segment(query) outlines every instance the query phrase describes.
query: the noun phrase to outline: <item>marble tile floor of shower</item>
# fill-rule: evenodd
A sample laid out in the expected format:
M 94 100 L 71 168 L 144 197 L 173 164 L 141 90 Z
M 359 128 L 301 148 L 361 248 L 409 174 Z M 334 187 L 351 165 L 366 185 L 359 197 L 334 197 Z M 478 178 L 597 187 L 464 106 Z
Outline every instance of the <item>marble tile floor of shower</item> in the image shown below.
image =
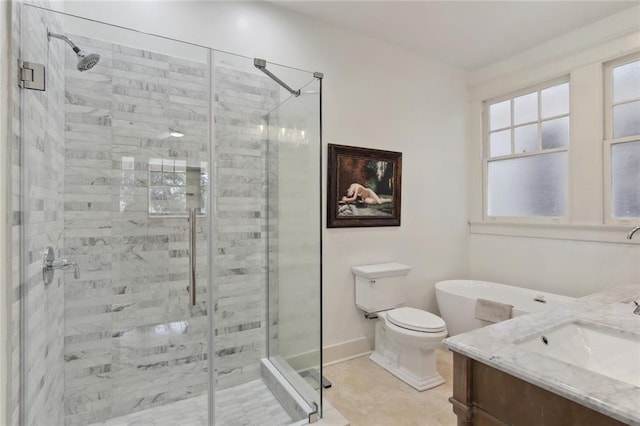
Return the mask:
M 262 381 L 258 379 L 253 381 L 216 392 L 216 425 L 225 426 L 258 426 L 271 425 L 276 426 L 293 424 L 292 419 L 284 410 Z M 207 394 L 199 396 L 179 401 L 95 423 L 89 426 L 207 426 Z

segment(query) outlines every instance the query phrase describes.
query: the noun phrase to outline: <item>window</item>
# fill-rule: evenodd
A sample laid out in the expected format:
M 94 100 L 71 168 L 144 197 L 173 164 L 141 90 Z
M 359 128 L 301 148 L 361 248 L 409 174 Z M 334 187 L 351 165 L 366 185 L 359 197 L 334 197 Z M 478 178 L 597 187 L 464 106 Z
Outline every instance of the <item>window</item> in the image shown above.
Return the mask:
M 609 210 L 608 220 L 616 222 L 623 222 L 640 218 L 640 53 L 611 62 L 605 66 L 605 137 L 604 144 L 606 165 L 605 170 L 605 204 Z
M 568 152 L 570 133 L 569 83 L 567 77 L 521 91 L 508 96 L 484 102 L 484 135 L 485 214 L 490 217 L 548 217 L 555 218 L 567 216 Z

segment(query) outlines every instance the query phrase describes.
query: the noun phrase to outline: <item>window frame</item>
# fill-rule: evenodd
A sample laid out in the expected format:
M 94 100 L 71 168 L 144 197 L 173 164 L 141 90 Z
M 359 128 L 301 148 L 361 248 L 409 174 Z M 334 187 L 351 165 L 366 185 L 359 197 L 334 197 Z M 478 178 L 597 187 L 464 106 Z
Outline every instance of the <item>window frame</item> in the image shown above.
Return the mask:
M 617 138 L 613 138 L 613 69 L 619 66 L 634 62 L 640 61 L 640 51 L 602 63 L 603 65 L 603 81 L 604 85 L 603 114 L 603 130 L 604 130 L 602 147 L 603 169 L 603 212 L 604 224 L 609 225 L 621 225 L 640 224 L 640 217 L 613 217 L 612 171 L 612 157 L 611 153 L 613 145 L 634 142 L 640 142 L 640 134 Z M 639 97 L 616 104 L 617 105 L 640 100 Z
M 482 101 L 482 182 L 482 217 L 484 222 L 507 223 L 542 224 L 551 223 L 569 223 L 571 216 L 571 199 L 570 188 L 571 174 L 570 159 L 572 110 L 571 105 L 571 82 L 570 73 L 566 74 L 495 97 Z M 488 214 L 489 202 L 488 198 L 489 190 L 488 173 L 489 163 L 493 161 L 522 158 L 551 154 L 559 152 L 567 152 L 567 178 L 565 184 L 565 192 L 566 212 L 565 216 L 492 216 Z M 510 99 L 510 126 L 501 130 L 509 129 L 511 133 L 511 150 L 514 151 L 515 138 L 514 134 L 517 127 L 533 124 L 535 122 L 527 122 L 514 125 L 514 99 L 534 92 L 538 92 L 538 112 L 536 121 L 538 128 L 538 142 L 539 150 L 532 152 L 510 154 L 490 157 L 490 138 L 491 130 L 489 126 L 490 114 L 490 106 Z M 541 110 L 541 90 L 565 83 L 569 83 L 569 114 L 563 114 L 542 119 Z M 558 148 L 542 149 L 542 123 L 563 117 L 569 117 L 569 142 L 567 146 Z

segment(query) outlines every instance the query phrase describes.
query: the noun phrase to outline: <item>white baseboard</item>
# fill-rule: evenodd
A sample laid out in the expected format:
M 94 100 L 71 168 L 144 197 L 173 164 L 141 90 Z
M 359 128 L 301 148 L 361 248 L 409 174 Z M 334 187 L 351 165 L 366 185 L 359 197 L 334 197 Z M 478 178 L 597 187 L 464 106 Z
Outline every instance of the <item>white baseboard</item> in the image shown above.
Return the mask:
M 288 364 L 294 370 L 299 372 L 299 371 L 311 368 L 317 368 L 319 360 L 319 352 L 316 350 L 292 356 L 287 357 L 283 357 Z
M 323 367 L 352 359 L 369 354 L 373 351 L 374 345 L 374 336 L 365 336 L 356 339 L 324 347 L 323 350 Z M 283 357 L 291 368 L 296 371 L 300 371 L 305 369 L 317 367 L 317 360 L 318 354 L 316 350 L 295 355 Z
M 323 366 L 327 366 L 362 356 L 371 353 L 374 347 L 374 335 L 370 336 L 366 336 L 348 341 L 324 347 L 323 350 Z

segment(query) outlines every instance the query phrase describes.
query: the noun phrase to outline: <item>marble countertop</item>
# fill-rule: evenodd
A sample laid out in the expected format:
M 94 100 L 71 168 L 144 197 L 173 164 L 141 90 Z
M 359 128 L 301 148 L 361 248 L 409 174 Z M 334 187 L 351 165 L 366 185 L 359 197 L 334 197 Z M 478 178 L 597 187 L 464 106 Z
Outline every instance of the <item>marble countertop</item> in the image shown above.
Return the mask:
M 443 342 L 445 346 L 454 351 L 514 376 L 628 424 L 640 426 L 640 388 L 522 348 L 515 343 L 566 323 L 577 321 L 613 328 L 623 334 L 640 335 L 640 316 L 633 314 L 633 300 L 640 300 L 640 285 L 625 285 L 597 293 L 540 311 L 448 338 Z

